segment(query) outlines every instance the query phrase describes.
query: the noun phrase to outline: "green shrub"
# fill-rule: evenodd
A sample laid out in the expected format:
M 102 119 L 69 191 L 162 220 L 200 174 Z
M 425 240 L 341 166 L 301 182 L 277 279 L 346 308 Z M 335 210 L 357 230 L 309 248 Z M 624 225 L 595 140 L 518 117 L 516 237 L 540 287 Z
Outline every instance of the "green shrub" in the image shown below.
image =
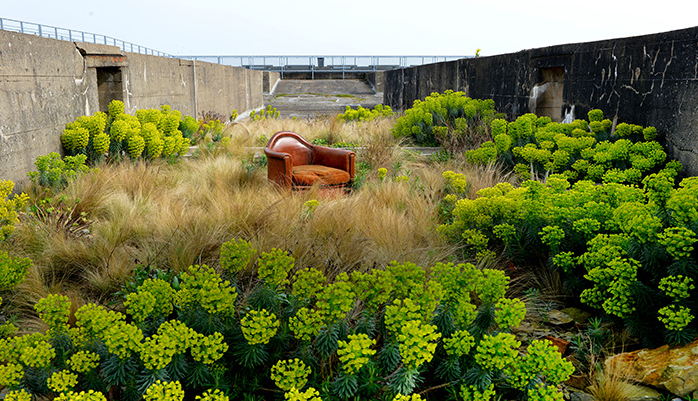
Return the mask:
M 541 260 L 548 260 L 549 268 L 559 271 L 566 281 L 568 289 L 584 303 L 620 321 L 647 344 L 689 342 L 698 334 L 698 327 L 692 316 L 698 306 L 692 294 L 698 273 L 698 254 L 694 246 L 698 239 L 698 178 L 685 178 L 675 189 L 674 182 L 681 164 L 670 161 L 662 171 L 645 176 L 640 187 L 610 180 L 601 185 L 588 180 L 580 180 L 573 184 L 562 174 L 550 175 L 546 183 L 527 180 L 518 189 L 506 183 L 480 190 L 476 199 L 450 199 L 452 213 L 437 230 L 455 242 L 460 242 L 476 257 L 486 250 L 498 250 L 515 263 L 522 265 L 535 265 Z
M 400 138 L 409 138 L 414 144 L 422 146 L 445 146 L 449 151 L 461 148 L 472 148 L 491 138 L 489 125 L 495 117 L 494 101 L 490 100 L 482 100 L 470 99 L 462 92 L 447 90 L 443 94 L 433 93 L 422 101 L 417 99 L 411 108 L 406 110 L 403 116 L 397 119 L 392 131 L 393 135 Z
M 265 109 L 262 109 L 258 112 L 254 110 L 250 113 L 250 119 L 253 121 L 258 121 L 268 119 L 278 119 L 281 113 L 269 104 Z
M 183 155 L 188 151 L 190 140 L 180 129 L 180 125 L 190 136 L 192 127 L 191 117 L 182 120 L 181 112 L 171 109 L 169 105 L 164 105 L 159 109 L 145 109 L 137 110 L 135 116 L 124 113 L 124 103 L 115 99 L 108 107 L 109 114 L 98 112 L 91 116 L 82 116 L 75 121 L 67 124 L 61 136 L 61 141 L 65 150 L 70 156 L 85 155 L 87 164 L 94 164 L 100 162 L 107 154 L 111 160 L 117 160 L 126 154 L 133 159 L 143 157 L 149 159 L 160 157 L 170 158 Z
M 387 399 L 409 395 L 441 383 L 463 392 L 484 390 L 507 397 L 523 397 L 533 389 L 550 392 L 571 374 L 572 364 L 562 359 L 556 348 L 544 341 L 532 341 L 523 354 L 509 331 L 519 323 L 525 311 L 520 300 L 504 298 L 509 279 L 499 270 L 479 269 L 470 264 L 439 264 L 428 270 L 411 263 L 396 263 L 365 273 L 341 274 L 330 280 L 314 268 L 294 272 L 294 260 L 284 252 L 276 250 L 258 257 L 259 281 L 235 274 L 253 261 L 248 259 L 255 251 L 243 240 L 227 242 L 221 260 L 231 281 L 225 280 L 208 266 L 192 266 L 183 274 L 170 276 L 169 280 L 147 279 L 125 297 L 125 314 L 89 304 L 77 309 L 74 326 L 67 326 L 70 307 L 67 297 L 52 295 L 36 303 L 40 318 L 51 328 L 47 334 L 31 334 L 0 340 L 0 354 L 4 356 L 3 382 L 12 392 L 22 388 L 35 395 L 92 393 L 96 397 L 125 400 L 148 399 L 182 399 L 183 394 L 205 394 L 201 399 L 241 398 L 243 394 L 259 396 L 268 388 L 280 388 L 287 398 L 300 397 Z
M 0 251 L 0 291 L 9 291 L 24 280 L 28 269 L 32 263 L 30 259 L 10 256 L 7 252 Z
M 179 129 L 182 133 L 185 138 L 189 138 L 191 140 L 199 128 L 200 124 L 194 117 L 188 116 L 184 116 L 183 120 L 179 124 Z
M 643 128 L 639 126 L 620 123 L 612 133 L 610 120 L 603 120 L 603 113 L 599 110 L 591 110 L 589 114 L 590 122 L 578 120 L 568 124 L 552 123 L 548 117 L 538 117 L 533 114 L 526 114 L 509 123 L 502 119 L 493 119 L 491 126 L 493 141 L 487 141 L 478 148 L 466 152 L 466 158 L 472 163 L 485 164 L 498 161 L 511 168 L 522 180 L 531 179 L 543 180 L 551 174 L 562 174 L 571 182 L 579 180 L 591 180 L 595 182 L 609 182 L 639 184 L 643 177 L 660 170 L 666 161 L 667 155 L 662 146 L 655 139 L 658 133 L 654 127 Z
M 351 106 L 346 106 L 345 112 L 338 115 L 337 118 L 342 121 L 366 121 L 384 117 L 390 117 L 394 115 L 394 113 L 390 106 L 385 106 L 380 104 L 371 109 L 367 109 L 361 106 L 356 109 L 352 109 Z
M 24 193 L 10 197 L 14 187 L 14 183 L 9 180 L 0 180 L 0 242 L 4 241 L 14 230 L 19 221 L 19 213 L 28 202 L 28 195 L 24 194 Z
M 73 156 L 66 156 L 63 158 L 57 153 L 53 152 L 46 155 L 37 157 L 35 164 L 38 170 L 28 173 L 28 177 L 37 184 L 43 187 L 57 191 L 66 187 L 68 183 L 80 174 L 88 172 L 91 169 L 85 165 L 87 158 L 84 154 L 80 154 Z

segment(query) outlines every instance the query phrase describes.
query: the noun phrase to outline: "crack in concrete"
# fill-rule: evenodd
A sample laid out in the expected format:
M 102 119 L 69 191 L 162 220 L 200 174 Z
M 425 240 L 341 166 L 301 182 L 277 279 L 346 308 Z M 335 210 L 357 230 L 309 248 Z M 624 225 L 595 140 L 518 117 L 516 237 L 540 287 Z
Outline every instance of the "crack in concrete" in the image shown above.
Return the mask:
M 664 71 L 662 73 L 662 81 L 660 87 L 661 88 L 663 88 L 666 72 L 674 57 L 674 46 L 675 42 L 673 41 L 672 40 L 670 55 L 670 57 L 668 61 L 665 65 Z
M 628 89 L 634 92 L 635 94 L 640 95 L 640 92 L 636 89 L 630 85 L 624 84 L 620 86 L 622 87 L 620 88 L 624 89 Z

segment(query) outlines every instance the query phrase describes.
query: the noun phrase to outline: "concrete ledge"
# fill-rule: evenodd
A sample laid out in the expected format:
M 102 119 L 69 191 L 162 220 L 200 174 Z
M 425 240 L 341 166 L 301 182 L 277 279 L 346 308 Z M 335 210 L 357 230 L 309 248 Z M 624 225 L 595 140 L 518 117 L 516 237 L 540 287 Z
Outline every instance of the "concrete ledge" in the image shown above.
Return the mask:
M 119 47 L 115 46 L 82 42 L 73 42 L 80 52 L 84 55 L 95 55 L 118 56 L 125 56 L 125 53 L 121 51 Z

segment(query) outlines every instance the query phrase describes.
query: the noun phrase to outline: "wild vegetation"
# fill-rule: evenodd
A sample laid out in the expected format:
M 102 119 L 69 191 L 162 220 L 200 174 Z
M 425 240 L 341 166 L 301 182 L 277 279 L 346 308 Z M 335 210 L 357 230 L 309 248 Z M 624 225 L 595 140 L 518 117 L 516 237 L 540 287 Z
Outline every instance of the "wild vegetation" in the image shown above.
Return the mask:
M 399 117 L 386 112 L 379 116 L 298 121 L 279 118 L 272 109 L 266 116 L 223 126 L 214 116 L 198 121 L 196 129 L 185 135 L 186 118 L 167 107 L 127 116 L 116 104 L 109 114 L 82 118 L 66 128 L 64 143 L 74 134 L 87 145 L 69 148 L 73 156 L 46 155 L 38 158 L 26 194 L 11 196 L 12 182 L 0 185 L 0 286 L 4 324 L 0 325 L 0 385 L 11 391 L 6 399 L 28 400 L 33 395 L 63 400 L 176 400 L 275 399 L 300 400 L 386 399 L 503 399 L 562 400 L 559 385 L 573 374 L 585 376 L 598 399 L 613 399 L 624 382 L 615 375 L 598 376 L 595 361 L 614 349 L 615 332 L 626 326 L 639 342 L 686 342 L 695 337 L 694 305 L 695 251 L 698 194 L 694 178 L 677 182 L 681 165 L 667 161 L 653 129 L 620 124 L 614 130 L 597 110 L 589 114 L 589 120 L 560 125 L 528 114 L 508 123 L 495 113 L 493 102 L 468 99 L 459 91 L 432 95 Z M 255 150 L 279 129 L 300 132 L 309 141 L 328 145 L 355 144 L 358 174 L 352 192 L 347 195 L 319 188 L 284 193 L 267 181 L 264 157 Z M 552 302 L 583 306 L 597 313 L 573 340 L 574 364 L 547 340 L 518 335 L 521 321 L 545 321 Z M 191 157 L 156 157 L 158 139 L 179 138 L 180 144 L 200 137 Z M 406 141 L 442 145 L 444 151 L 428 157 L 403 150 Z M 155 128 L 141 155 L 131 156 L 129 139 Z M 117 121 L 132 122 L 131 133 L 112 146 L 112 131 Z M 100 152 L 103 133 L 109 137 L 109 151 Z
M 582 303 L 600 310 L 624 325 L 646 345 L 687 343 L 695 339 L 698 329 L 692 313 L 698 306 L 690 295 L 695 288 L 697 259 L 693 244 L 697 241 L 698 217 L 695 204 L 698 199 L 698 181 L 694 178 L 678 179 L 682 164 L 676 161 L 666 162 L 666 154 L 656 140 L 656 128 L 619 124 L 611 133 L 611 125 L 597 109 L 589 112 L 590 122 L 579 120 L 571 124 L 558 124 L 526 114 L 510 124 L 497 119 L 492 123 L 495 140 L 465 154 L 469 159 L 483 162 L 498 159 L 507 161 L 522 178 L 545 176 L 545 183 L 530 178 L 518 188 L 503 184 L 481 191 L 479 199 L 456 201 L 451 221 L 440 227 L 441 232 L 458 241 L 464 241 L 481 256 L 497 247 L 516 264 L 530 265 L 540 261 L 563 277 L 568 293 L 579 298 Z
M 345 112 L 338 115 L 337 118 L 344 121 L 365 121 L 375 119 L 377 118 L 390 117 L 394 115 L 394 113 L 390 107 L 380 104 L 371 109 L 369 109 L 359 106 L 355 109 L 350 106 L 346 106 Z

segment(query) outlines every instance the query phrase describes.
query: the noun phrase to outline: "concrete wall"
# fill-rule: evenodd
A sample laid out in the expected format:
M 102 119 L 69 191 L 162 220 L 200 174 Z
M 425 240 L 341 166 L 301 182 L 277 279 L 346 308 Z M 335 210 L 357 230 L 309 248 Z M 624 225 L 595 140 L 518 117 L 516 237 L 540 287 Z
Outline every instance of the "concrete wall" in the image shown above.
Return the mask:
M 263 76 L 263 94 L 270 94 L 274 89 L 276 85 L 280 80 L 280 73 L 276 72 L 268 71 L 264 71 Z
M 383 92 L 384 88 L 385 72 L 383 71 L 378 71 L 366 74 L 366 81 L 371 85 L 375 92 L 379 93 Z
M 589 110 L 599 108 L 616 123 L 624 122 L 657 127 L 671 156 L 681 161 L 690 175 L 698 175 L 698 27 L 669 32 L 635 37 L 548 47 L 489 57 L 465 59 L 385 72 L 385 104 L 402 111 L 410 107 L 415 99 L 422 99 L 432 92 L 442 92 L 447 89 L 462 90 L 470 97 L 494 99 L 498 110 L 505 113 L 510 118 L 529 112 L 550 116 L 555 120 L 585 118 Z
M 106 108 L 110 100 L 114 98 L 124 101 L 127 112 L 133 113 L 138 108 L 158 108 L 163 104 L 168 104 L 184 114 L 200 117 L 204 112 L 214 112 L 228 117 L 234 109 L 240 113 L 263 106 L 263 72 L 197 61 L 184 60 L 122 52 L 118 47 L 62 41 L 0 30 L 0 179 L 9 179 L 19 183 L 26 182 L 26 174 L 35 169 L 34 163 L 37 157 L 52 152 L 61 152 L 60 135 L 66 124 L 83 115 L 89 115 Z
M 234 109 L 240 113 L 263 106 L 263 91 L 262 78 L 263 72 L 198 61 L 166 58 L 148 55 L 128 53 L 129 66 L 126 87 L 128 101 L 124 100 L 128 111 L 132 112 L 142 108 L 155 108 L 167 103 L 184 114 L 201 117 L 202 113 L 215 112 L 229 117 Z
M 60 133 L 68 122 L 97 108 L 97 93 L 87 90 L 92 86 L 96 86 L 96 77 L 88 72 L 83 58 L 73 43 L 49 40 L 0 30 L 0 179 L 24 180 L 28 171 L 35 169 L 33 164 L 37 156 L 60 150 Z

